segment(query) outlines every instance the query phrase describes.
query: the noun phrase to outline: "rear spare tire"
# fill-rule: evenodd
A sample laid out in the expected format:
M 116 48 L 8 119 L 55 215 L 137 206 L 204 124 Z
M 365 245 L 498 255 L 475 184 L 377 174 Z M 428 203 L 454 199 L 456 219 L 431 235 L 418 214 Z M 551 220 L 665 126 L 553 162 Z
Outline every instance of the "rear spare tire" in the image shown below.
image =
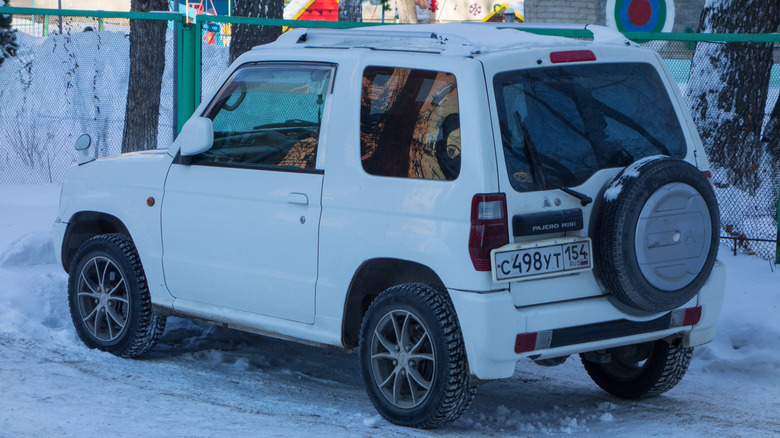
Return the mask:
M 719 239 L 719 211 L 713 190 L 707 178 L 694 166 L 684 161 L 663 156 L 655 156 L 640 160 L 623 170 L 612 182 L 605 192 L 596 222 L 594 252 L 595 258 L 594 269 L 601 282 L 619 301 L 635 309 L 656 312 L 671 310 L 684 304 L 697 294 L 710 274 L 716 258 Z

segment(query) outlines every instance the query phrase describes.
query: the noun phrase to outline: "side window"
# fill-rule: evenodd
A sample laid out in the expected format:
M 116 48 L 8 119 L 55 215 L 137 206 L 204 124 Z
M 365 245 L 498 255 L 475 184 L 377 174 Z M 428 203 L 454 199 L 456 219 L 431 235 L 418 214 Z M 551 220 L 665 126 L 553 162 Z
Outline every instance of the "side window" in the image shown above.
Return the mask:
M 274 64 L 256 64 L 240 67 L 229 79 L 206 111 L 206 117 L 213 119 L 214 135 L 214 144 L 209 150 L 192 158 L 192 164 L 261 167 L 280 167 L 310 169 L 315 168 L 317 146 L 324 104 L 328 93 L 333 66 L 323 65 Z
M 370 66 L 366 68 L 363 75 L 361 103 L 361 157 L 364 170 L 371 175 L 441 180 L 454 180 L 459 175 L 461 160 L 460 130 L 457 87 L 454 75 L 444 72 L 399 68 Z

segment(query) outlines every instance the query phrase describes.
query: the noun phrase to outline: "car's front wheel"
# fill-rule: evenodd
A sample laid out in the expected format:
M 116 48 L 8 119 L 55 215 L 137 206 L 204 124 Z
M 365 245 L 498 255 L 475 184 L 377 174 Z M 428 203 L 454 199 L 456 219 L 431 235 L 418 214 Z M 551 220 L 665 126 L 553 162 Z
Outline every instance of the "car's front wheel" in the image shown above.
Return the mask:
M 453 306 L 446 292 L 430 285 L 414 283 L 393 287 L 380 294 L 367 311 L 361 329 L 359 354 L 363 379 L 371 401 L 382 416 L 392 423 L 419 428 L 434 428 L 455 420 L 468 408 L 476 391 L 470 383 L 464 344 Z
M 581 355 L 583 365 L 594 382 L 605 391 L 622 398 L 637 399 L 652 397 L 670 390 L 678 384 L 687 370 L 691 360 L 693 348 L 679 346 L 679 340 L 670 343 L 665 340 L 656 341 L 616 348 L 607 351 L 611 360 L 601 363 L 589 360 L 587 355 Z
M 142 355 L 155 346 L 165 327 L 165 317 L 154 314 L 144 272 L 134 245 L 130 238 L 121 234 L 108 234 L 94 237 L 83 244 L 76 253 L 70 271 L 68 289 L 70 313 L 78 335 L 89 348 L 96 348 L 123 357 L 134 357 Z

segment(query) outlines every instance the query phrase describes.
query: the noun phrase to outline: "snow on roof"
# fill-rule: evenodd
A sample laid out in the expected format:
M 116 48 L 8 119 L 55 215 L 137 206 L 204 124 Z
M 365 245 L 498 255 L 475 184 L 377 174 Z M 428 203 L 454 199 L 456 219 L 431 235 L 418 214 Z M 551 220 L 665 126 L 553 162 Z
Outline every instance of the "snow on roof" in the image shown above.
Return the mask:
M 285 47 L 332 47 L 336 48 L 367 47 L 377 49 L 418 51 L 459 55 L 474 55 L 512 49 L 534 48 L 566 45 L 615 44 L 627 45 L 631 43 L 619 32 L 602 26 L 562 25 L 553 26 L 504 23 L 446 23 L 444 24 L 396 25 L 366 27 L 346 30 L 324 29 L 298 29 L 285 33 L 274 43 L 269 46 L 276 48 Z M 561 37 L 539 35 L 521 30 L 537 28 L 590 30 L 594 36 L 594 42 Z

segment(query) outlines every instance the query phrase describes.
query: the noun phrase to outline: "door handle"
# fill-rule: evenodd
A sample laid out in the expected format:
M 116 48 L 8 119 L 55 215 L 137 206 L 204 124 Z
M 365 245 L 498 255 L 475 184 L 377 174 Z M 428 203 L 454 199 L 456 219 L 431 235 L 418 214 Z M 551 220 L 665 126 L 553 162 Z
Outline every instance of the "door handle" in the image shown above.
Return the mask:
M 288 203 L 295 204 L 308 205 L 309 201 L 307 195 L 303 193 L 298 193 L 294 192 L 289 194 L 287 199 Z

